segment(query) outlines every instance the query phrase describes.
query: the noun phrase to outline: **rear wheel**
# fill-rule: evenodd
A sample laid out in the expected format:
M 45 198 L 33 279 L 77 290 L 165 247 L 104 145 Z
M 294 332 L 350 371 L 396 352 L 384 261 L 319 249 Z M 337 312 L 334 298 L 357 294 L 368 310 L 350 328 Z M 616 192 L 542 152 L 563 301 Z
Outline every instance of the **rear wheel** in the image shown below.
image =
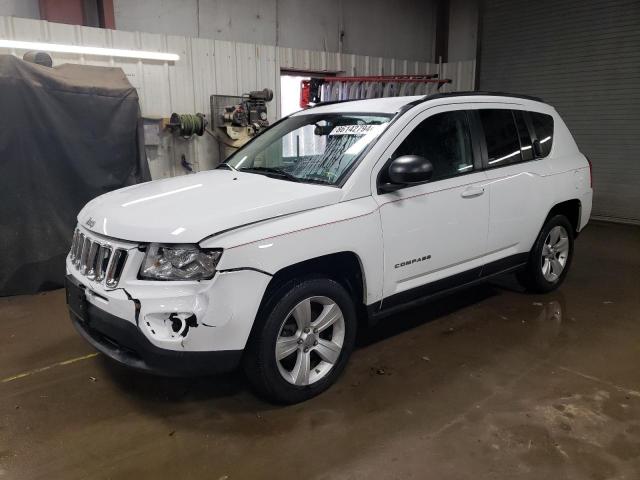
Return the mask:
M 291 281 L 279 288 L 272 296 L 275 300 L 265 308 L 249 343 L 244 367 L 248 378 L 257 393 L 269 400 L 281 403 L 297 403 L 317 395 L 334 383 L 344 368 L 353 348 L 356 330 L 356 315 L 353 301 L 345 289 L 336 281 L 326 278 L 311 278 L 305 280 Z
M 555 215 L 548 220 L 543 227 L 530 253 L 529 259 L 525 268 L 517 274 L 518 279 L 523 286 L 531 291 L 543 293 L 555 290 L 564 281 L 571 263 L 573 252 L 573 227 L 567 218 L 563 215 Z

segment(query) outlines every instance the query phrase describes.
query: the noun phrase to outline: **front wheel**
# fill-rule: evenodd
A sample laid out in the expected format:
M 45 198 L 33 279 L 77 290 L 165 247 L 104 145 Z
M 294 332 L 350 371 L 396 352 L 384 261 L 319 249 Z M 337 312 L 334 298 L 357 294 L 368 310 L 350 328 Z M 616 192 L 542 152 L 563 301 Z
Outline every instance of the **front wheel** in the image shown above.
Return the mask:
M 326 278 L 312 278 L 304 280 L 294 280 L 286 283 L 274 292 L 273 299 L 261 315 L 249 343 L 244 365 L 248 379 L 258 394 L 272 401 L 291 404 L 303 401 L 319 394 L 333 384 L 344 368 L 354 346 L 356 329 L 356 315 L 353 301 L 345 289 L 336 281 Z
M 543 227 L 530 253 L 529 259 L 525 268 L 517 274 L 518 280 L 528 290 L 540 293 L 545 293 L 556 289 L 564 281 L 571 263 L 573 252 L 573 228 L 568 219 L 563 215 L 555 215 L 548 220 Z

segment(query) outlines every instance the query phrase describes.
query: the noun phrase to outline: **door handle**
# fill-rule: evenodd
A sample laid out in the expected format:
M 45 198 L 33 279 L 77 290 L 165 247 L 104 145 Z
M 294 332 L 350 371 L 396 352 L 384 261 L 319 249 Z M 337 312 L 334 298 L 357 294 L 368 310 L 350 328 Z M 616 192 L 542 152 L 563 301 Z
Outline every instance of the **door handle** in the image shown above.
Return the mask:
M 470 198 L 482 195 L 485 191 L 484 187 L 469 187 L 462 192 L 461 195 L 464 198 Z

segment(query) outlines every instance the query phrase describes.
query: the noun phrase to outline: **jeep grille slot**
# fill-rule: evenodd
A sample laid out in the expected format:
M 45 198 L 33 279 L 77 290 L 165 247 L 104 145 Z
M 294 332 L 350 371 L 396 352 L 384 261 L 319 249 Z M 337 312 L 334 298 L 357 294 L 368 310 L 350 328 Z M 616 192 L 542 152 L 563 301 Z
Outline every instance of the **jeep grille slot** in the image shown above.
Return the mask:
M 99 250 L 98 257 L 96 265 L 96 276 L 95 280 L 102 281 L 105 277 L 109 261 L 111 257 L 111 247 L 104 245 L 102 245 Z
M 78 241 L 79 233 L 78 229 L 74 231 L 70 253 L 70 257 L 71 261 L 75 260 L 77 245 Z
M 89 253 L 87 257 L 86 272 L 87 278 L 94 280 L 96 276 L 96 270 L 95 270 L 98 251 L 101 246 L 97 242 L 93 242 L 90 244 Z
M 71 247 L 69 257 L 72 264 L 80 274 L 85 276 L 90 280 L 98 282 L 104 282 L 107 287 L 112 288 L 117 286 L 127 258 L 127 250 L 120 248 L 114 248 L 109 244 L 93 239 L 76 229 L 74 233 Z
M 122 249 L 116 249 L 114 253 L 113 257 L 108 267 L 105 284 L 109 287 L 115 287 L 118 283 L 120 277 L 127 257 L 127 252 Z
M 89 253 L 92 243 L 89 237 L 84 236 L 84 239 L 81 252 L 79 265 L 81 274 L 85 275 L 87 271 L 87 266 Z

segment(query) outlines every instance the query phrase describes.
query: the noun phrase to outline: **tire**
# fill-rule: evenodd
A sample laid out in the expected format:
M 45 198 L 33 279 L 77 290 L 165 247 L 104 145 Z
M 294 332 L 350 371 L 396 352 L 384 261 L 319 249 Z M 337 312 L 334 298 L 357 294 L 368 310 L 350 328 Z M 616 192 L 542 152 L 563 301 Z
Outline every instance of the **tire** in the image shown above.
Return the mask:
M 532 249 L 526 266 L 517 273 L 517 277 L 522 286 L 529 291 L 540 293 L 545 293 L 555 290 L 562 284 L 569 270 L 573 256 L 574 244 L 574 230 L 568 219 L 563 215 L 555 215 L 547 220 L 540 232 Z
M 258 395 L 272 402 L 286 404 L 302 402 L 319 394 L 331 386 L 343 371 L 354 347 L 357 323 L 354 301 L 346 290 L 333 279 L 313 277 L 289 281 L 277 288 L 259 315 L 248 344 L 244 362 L 244 370 L 251 385 Z

